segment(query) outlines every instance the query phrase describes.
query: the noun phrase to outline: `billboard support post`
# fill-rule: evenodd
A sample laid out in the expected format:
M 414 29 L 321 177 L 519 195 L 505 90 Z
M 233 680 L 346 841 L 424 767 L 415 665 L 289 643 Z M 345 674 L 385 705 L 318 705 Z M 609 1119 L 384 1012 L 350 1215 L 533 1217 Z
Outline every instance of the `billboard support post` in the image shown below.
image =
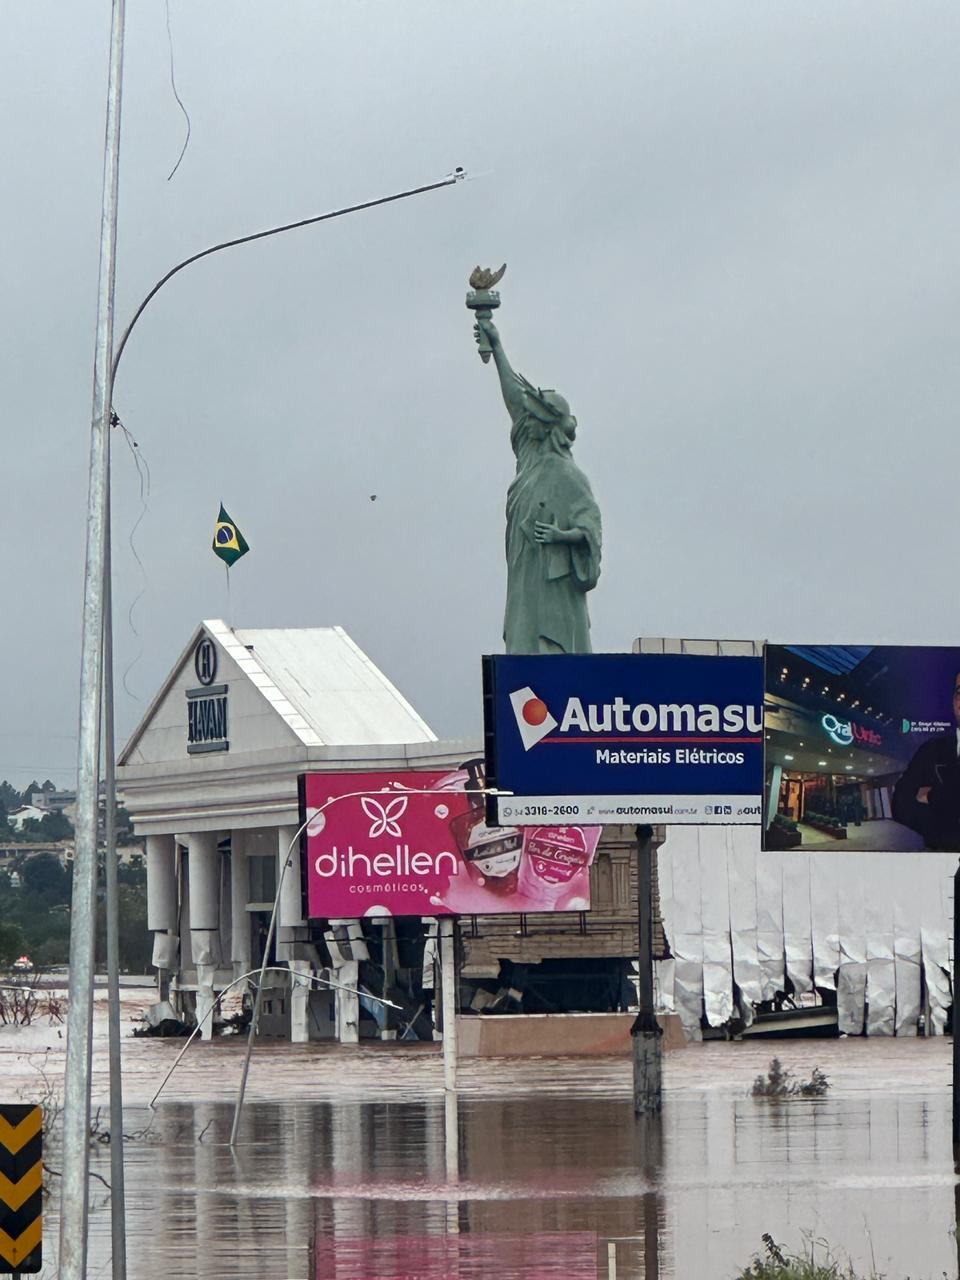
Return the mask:
M 960 1170 L 960 1000 L 957 995 L 960 991 L 960 921 L 960 864 L 954 876 L 954 916 L 952 982 L 953 989 L 952 1026 L 953 1053 L 952 1064 L 952 1137 L 955 1168 Z
M 456 1011 L 456 953 L 455 920 L 452 916 L 439 919 L 442 1016 L 442 1042 L 444 1077 L 444 1113 L 446 1170 L 449 1182 L 459 1178 L 459 1146 L 457 1092 L 457 1060 L 458 1056 Z
M 653 921 L 653 859 L 655 855 L 651 826 L 636 826 L 639 935 L 638 940 L 638 1013 L 631 1030 L 633 1065 L 634 1112 L 638 1115 L 660 1114 L 662 1102 L 662 1032 L 655 1015 L 652 925 Z
M 444 1078 L 444 1088 L 446 1092 L 456 1092 L 457 1084 L 456 986 L 454 921 L 453 917 L 444 917 L 439 920 L 443 1027 L 442 1034 Z

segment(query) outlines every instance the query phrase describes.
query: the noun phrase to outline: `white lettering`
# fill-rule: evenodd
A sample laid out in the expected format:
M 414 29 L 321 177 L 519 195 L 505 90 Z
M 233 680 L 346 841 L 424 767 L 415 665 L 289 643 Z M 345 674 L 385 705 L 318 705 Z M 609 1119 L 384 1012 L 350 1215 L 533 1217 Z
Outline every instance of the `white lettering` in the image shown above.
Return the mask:
M 699 732 L 708 733 L 717 733 L 720 729 L 720 716 L 719 709 L 713 705 L 700 706 L 697 718 L 697 728 Z
M 744 723 L 744 711 L 742 707 L 737 705 L 724 707 L 723 718 L 723 728 L 725 732 L 738 733 L 743 729 Z
M 640 704 L 632 711 L 632 724 L 640 732 L 648 732 L 656 727 L 658 718 L 656 708 L 649 704 Z
M 565 732 L 572 726 L 586 732 L 589 728 L 582 704 L 578 698 L 572 698 L 568 701 L 560 728 L 561 733 Z
M 349 876 L 353 878 L 355 874 L 355 867 L 358 862 L 363 863 L 365 867 L 366 875 L 370 877 L 372 870 L 370 860 L 365 854 L 355 852 L 350 845 L 348 855 Z
M 612 726 L 611 706 L 607 703 L 600 709 L 592 703 L 588 709 L 588 720 L 590 730 L 595 733 L 606 732 L 610 731 Z M 602 710 L 602 717 L 599 711 Z
M 669 730 L 690 732 L 694 729 L 696 712 L 691 704 L 667 704 L 660 707 L 660 728 L 665 731 Z
M 318 855 L 315 861 L 315 871 L 318 876 L 325 878 L 336 874 L 337 870 L 337 854 L 335 849 L 333 852 L 326 853 Z M 326 868 L 320 864 L 327 863 Z

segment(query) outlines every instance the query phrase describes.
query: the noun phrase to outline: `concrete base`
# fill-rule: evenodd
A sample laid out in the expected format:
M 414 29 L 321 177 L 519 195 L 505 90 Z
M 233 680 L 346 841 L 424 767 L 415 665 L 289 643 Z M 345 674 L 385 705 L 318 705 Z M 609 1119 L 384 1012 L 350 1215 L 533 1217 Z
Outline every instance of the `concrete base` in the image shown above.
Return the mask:
M 488 1057 L 572 1055 L 597 1055 L 608 1054 L 629 1056 L 633 1053 L 630 1031 L 636 1016 L 631 1013 L 584 1013 L 576 1014 L 457 1016 L 459 1057 Z M 661 1041 L 663 1052 L 684 1048 L 686 1040 L 678 1014 L 658 1015 L 658 1021 L 664 1032 Z

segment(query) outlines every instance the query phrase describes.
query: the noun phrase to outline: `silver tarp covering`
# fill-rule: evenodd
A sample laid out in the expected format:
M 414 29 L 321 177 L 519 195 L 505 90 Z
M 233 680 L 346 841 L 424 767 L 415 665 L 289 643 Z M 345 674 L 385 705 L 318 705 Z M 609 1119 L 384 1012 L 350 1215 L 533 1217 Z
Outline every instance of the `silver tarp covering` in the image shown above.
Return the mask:
M 749 1026 L 755 1003 L 773 999 L 789 978 L 799 996 L 818 988 L 836 991 L 840 1032 L 873 1035 L 916 1035 L 921 1014 L 928 1034 L 942 1034 L 952 999 L 949 976 L 952 950 L 952 879 L 958 863 L 956 854 L 761 852 L 757 827 L 675 827 L 659 851 L 659 885 L 664 922 L 674 960 L 659 964 L 658 980 L 662 1008 L 678 1013 L 689 1036 L 700 1037 L 703 1017 L 711 1028 L 724 1025 L 736 1014 Z

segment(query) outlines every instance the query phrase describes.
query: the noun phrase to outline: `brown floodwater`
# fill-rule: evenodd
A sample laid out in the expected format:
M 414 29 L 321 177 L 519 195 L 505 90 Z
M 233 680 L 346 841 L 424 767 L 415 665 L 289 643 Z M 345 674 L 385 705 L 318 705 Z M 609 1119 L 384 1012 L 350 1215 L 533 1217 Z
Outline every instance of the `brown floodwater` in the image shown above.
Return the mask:
M 263 1277 L 292 1280 L 477 1277 L 572 1280 L 607 1277 L 612 1242 L 618 1277 L 733 1278 L 760 1246 L 764 1231 L 794 1250 L 808 1237 L 820 1237 L 864 1269 L 873 1265 L 889 1279 L 957 1277 L 956 1186 L 951 1153 L 949 1044 L 939 1040 L 871 1040 L 693 1045 L 667 1057 L 663 1120 L 638 1123 L 631 1110 L 629 1062 L 610 1058 L 469 1061 L 462 1064 L 454 1152 L 446 1139 L 441 1062 L 434 1046 L 325 1047 L 266 1044 L 256 1049 L 239 1145 L 234 1154 L 227 1145 L 242 1045 L 219 1041 L 192 1049 L 153 1113 L 144 1105 L 181 1045 L 154 1041 L 125 1042 L 128 1275 L 132 1278 Z M 775 1052 L 799 1074 L 818 1063 L 834 1083 L 825 1099 L 776 1103 L 749 1097 L 750 1083 Z M 109 1195 L 94 1181 L 89 1275 L 110 1276 Z M 45 1235 L 48 1276 L 55 1276 L 55 1205 Z M 93 1168 L 109 1178 L 109 1150 L 96 1150 Z

